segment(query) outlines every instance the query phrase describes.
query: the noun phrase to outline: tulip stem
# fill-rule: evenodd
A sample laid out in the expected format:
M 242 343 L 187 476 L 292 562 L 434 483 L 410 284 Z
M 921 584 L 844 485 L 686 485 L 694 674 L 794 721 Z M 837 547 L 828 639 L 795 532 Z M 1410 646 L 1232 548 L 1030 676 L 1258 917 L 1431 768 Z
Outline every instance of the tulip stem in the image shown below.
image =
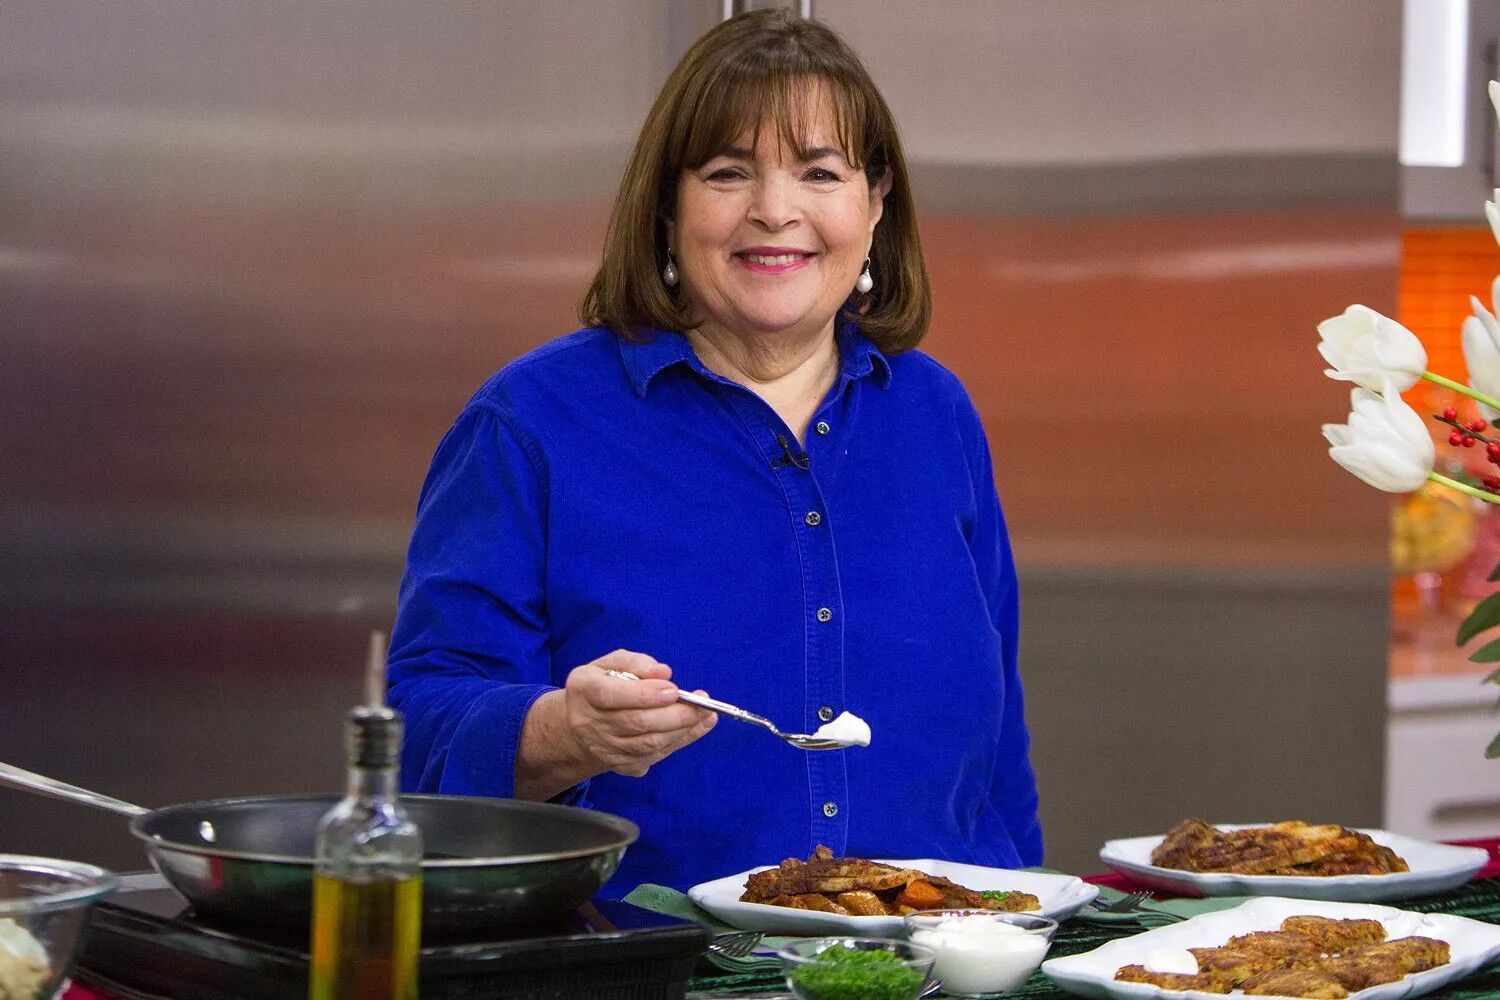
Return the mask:
M 1500 401 L 1459 383 L 1429 371 L 1423 371 L 1421 377 L 1436 384 L 1466 396 L 1496 410 L 1500 410 Z
M 1500 504 L 1500 495 L 1487 492 L 1435 472 L 1431 472 L 1428 477 L 1432 481 L 1460 492 L 1494 504 Z

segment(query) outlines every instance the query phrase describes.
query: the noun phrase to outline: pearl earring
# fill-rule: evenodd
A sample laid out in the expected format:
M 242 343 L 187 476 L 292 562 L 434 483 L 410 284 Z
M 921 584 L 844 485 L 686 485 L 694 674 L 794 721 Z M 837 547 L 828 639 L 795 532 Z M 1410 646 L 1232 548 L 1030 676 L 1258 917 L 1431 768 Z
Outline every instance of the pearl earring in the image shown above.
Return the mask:
M 872 290 L 874 284 L 873 279 L 870 273 L 870 258 L 866 257 L 864 269 L 857 279 L 855 284 L 855 288 L 858 292 L 863 294 L 868 293 Z
M 668 260 L 662 272 L 662 278 L 664 283 L 669 287 L 673 287 L 677 285 L 679 281 L 679 274 L 674 261 L 672 251 L 668 249 L 667 254 Z

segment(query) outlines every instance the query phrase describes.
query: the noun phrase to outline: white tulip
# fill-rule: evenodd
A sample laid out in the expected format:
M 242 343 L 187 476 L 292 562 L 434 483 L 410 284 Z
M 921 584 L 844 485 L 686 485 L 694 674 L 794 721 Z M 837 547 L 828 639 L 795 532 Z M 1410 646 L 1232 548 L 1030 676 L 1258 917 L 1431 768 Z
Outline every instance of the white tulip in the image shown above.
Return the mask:
M 1341 466 L 1371 486 L 1389 492 L 1404 493 L 1419 489 L 1432 471 L 1435 459 L 1434 444 L 1424 420 L 1401 399 L 1393 384 L 1388 379 L 1379 394 L 1359 387 L 1351 392 L 1351 413 L 1347 424 L 1325 424 L 1322 431 L 1330 444 L 1329 455 Z
M 1498 116 L 1500 116 L 1500 82 L 1492 80 L 1488 84 L 1488 93 L 1491 101 L 1496 110 Z
M 1350 305 L 1343 314 L 1320 322 L 1317 329 L 1321 339 L 1318 350 L 1332 367 L 1324 371 L 1330 378 L 1353 382 L 1373 392 L 1379 392 L 1388 378 L 1399 392 L 1408 389 L 1421 377 L 1427 366 L 1427 355 L 1419 339 L 1402 325 L 1363 305 Z
M 1500 321 L 1475 297 L 1470 297 L 1473 314 L 1465 320 L 1461 328 L 1461 342 L 1469 377 L 1469 385 L 1477 391 L 1493 398 L 1500 398 Z M 1483 404 L 1478 406 L 1487 419 L 1494 421 L 1500 413 Z M 1500 277 L 1497 277 L 1492 288 L 1492 300 L 1500 294 Z

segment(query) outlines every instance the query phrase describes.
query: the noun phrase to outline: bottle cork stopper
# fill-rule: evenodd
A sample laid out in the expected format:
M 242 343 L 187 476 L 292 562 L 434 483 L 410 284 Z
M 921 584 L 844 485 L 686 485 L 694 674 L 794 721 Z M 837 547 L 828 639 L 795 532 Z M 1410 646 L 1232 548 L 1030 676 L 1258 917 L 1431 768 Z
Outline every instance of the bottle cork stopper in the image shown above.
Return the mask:
M 386 636 L 382 631 L 377 630 L 370 632 L 365 681 L 365 704 L 373 710 L 386 707 L 386 673 L 387 651 Z

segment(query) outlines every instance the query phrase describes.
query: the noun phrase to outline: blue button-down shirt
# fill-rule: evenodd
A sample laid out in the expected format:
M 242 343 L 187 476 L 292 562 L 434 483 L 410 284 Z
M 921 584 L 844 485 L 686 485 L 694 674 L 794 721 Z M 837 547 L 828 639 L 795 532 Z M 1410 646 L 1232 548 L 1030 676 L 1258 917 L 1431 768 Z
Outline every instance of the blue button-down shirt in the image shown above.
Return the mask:
M 851 711 L 872 725 L 871 747 L 809 754 L 786 745 L 760 729 L 728 720 L 636 779 L 606 772 L 559 799 L 629 817 L 643 830 L 605 894 L 622 894 L 645 880 L 681 887 L 828 846 L 838 855 L 947 859 L 1003 867 L 1037 864 L 1043 852 L 1017 665 L 1017 579 L 979 418 L 957 379 L 920 351 L 885 357 L 851 326 L 840 325 L 840 373 L 809 426 L 804 452 L 773 410 L 750 391 L 705 369 L 681 334 L 661 333 L 638 345 L 593 328 L 554 341 L 508 365 L 481 388 L 440 444 L 420 499 L 391 651 L 391 700 L 407 717 L 402 785 L 409 791 L 510 796 L 520 728 L 529 706 L 576 667 L 620 647 L 650 654 L 674 669 L 674 681 L 767 716 L 787 731 L 811 732 L 833 713 Z

